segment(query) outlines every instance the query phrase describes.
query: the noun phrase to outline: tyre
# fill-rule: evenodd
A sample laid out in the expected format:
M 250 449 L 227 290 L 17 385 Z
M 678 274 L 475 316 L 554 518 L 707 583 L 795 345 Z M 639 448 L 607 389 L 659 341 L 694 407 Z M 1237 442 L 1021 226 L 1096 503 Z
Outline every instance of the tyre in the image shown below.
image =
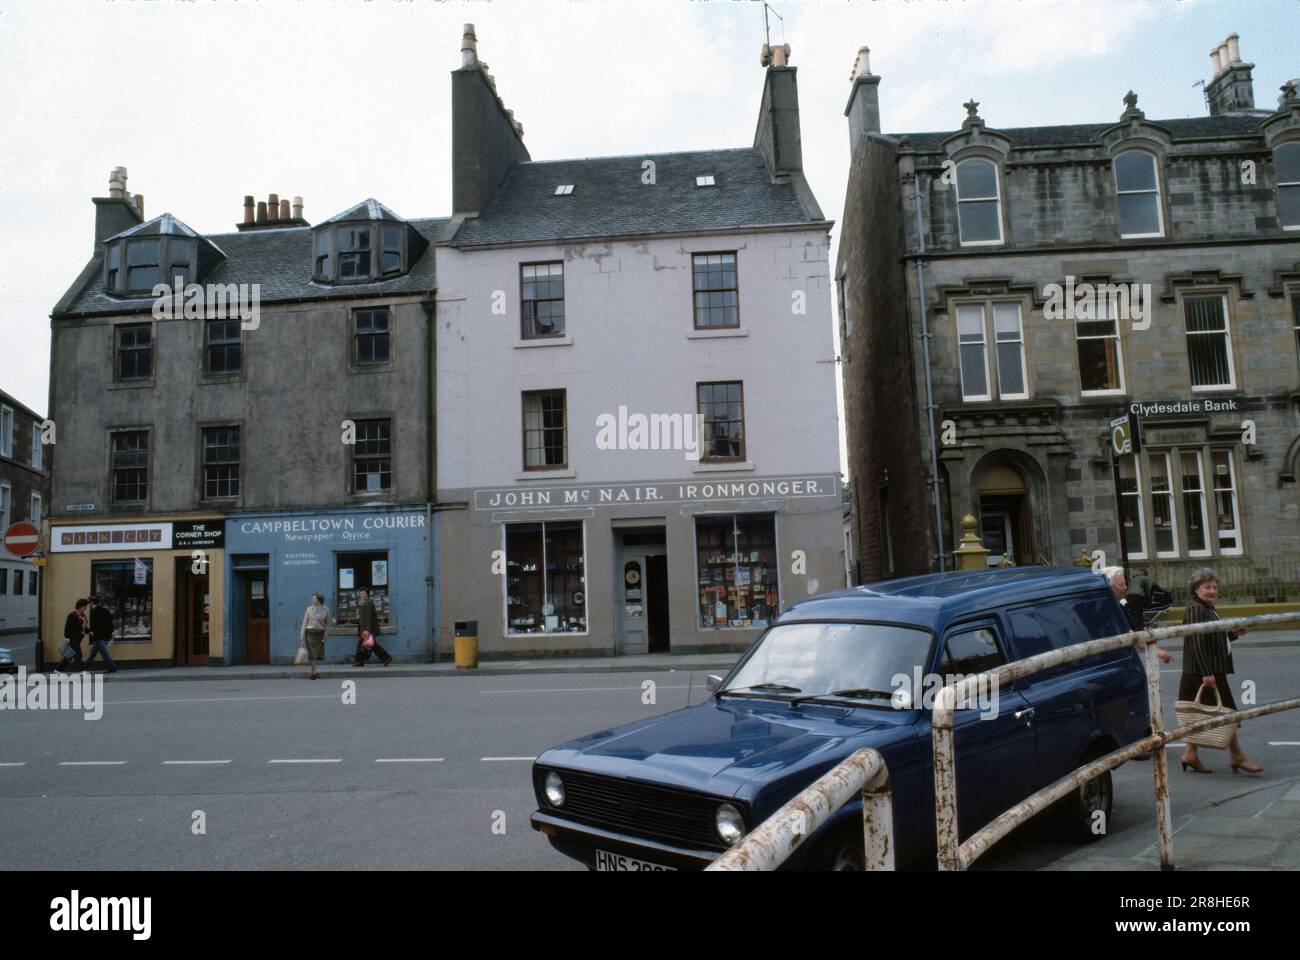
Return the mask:
M 856 821 L 833 831 L 821 844 L 813 863 L 815 869 L 825 871 L 848 872 L 863 872 L 865 868 L 865 858 L 864 841 L 860 822 Z
M 1057 814 L 1062 833 L 1068 839 L 1078 843 L 1091 843 L 1099 839 L 1108 831 L 1113 805 L 1113 785 L 1110 771 L 1105 771 L 1063 798 L 1059 803 Z M 1099 820 L 1097 813 L 1103 814 Z

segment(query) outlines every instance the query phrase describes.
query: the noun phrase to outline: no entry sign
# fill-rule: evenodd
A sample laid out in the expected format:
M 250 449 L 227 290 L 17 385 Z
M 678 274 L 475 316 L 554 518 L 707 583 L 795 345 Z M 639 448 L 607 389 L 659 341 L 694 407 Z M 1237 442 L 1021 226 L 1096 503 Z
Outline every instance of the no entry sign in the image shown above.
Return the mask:
M 33 524 L 26 522 L 17 522 L 8 527 L 3 537 L 3 545 L 13 555 L 19 557 L 29 556 L 37 550 L 40 544 L 39 530 Z

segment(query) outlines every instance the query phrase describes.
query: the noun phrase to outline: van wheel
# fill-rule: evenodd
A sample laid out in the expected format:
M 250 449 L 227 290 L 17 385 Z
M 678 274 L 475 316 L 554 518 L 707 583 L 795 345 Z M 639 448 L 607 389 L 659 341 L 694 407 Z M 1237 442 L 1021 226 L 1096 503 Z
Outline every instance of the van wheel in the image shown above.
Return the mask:
M 1104 836 L 1109 827 L 1113 804 L 1113 786 L 1110 770 L 1104 772 L 1081 786 L 1061 800 L 1058 816 L 1062 831 L 1068 839 L 1078 843 L 1092 843 Z
M 860 826 L 857 830 L 839 829 L 820 846 L 814 868 L 825 871 L 865 872 L 864 842 Z

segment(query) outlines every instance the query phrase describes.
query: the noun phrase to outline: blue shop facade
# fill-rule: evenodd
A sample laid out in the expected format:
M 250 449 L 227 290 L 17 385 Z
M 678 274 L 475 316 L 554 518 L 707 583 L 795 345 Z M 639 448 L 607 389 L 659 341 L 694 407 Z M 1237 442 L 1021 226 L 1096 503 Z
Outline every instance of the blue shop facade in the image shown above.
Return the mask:
M 228 514 L 227 520 L 226 575 L 229 588 L 222 663 L 231 664 L 290 664 L 298 651 L 301 620 L 314 592 L 322 593 L 337 623 L 327 634 L 325 663 L 337 663 L 354 655 L 357 639 L 357 594 L 366 589 L 375 603 L 381 626 L 380 643 L 399 661 L 427 662 L 432 659 L 437 596 L 433 588 L 432 524 L 425 507 L 377 506 L 373 507 Z

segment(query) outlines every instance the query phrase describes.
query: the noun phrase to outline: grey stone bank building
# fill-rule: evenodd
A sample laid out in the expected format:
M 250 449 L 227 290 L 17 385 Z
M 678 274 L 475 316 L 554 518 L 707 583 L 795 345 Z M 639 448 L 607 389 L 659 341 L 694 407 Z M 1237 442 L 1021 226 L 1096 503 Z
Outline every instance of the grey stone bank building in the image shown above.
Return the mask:
M 871 72 L 865 47 L 858 55 L 847 109 L 852 163 L 835 277 L 840 307 L 857 575 L 860 581 L 938 569 L 940 553 L 950 557 L 965 514 L 976 516 L 990 562 L 1067 563 L 1088 550 L 1119 556 L 1119 529 L 1109 447 L 1109 423 L 1131 410 L 1141 418 L 1142 449 L 1118 460 L 1120 512 L 1130 559 L 1173 589 L 1192 566 L 1214 565 L 1244 593 L 1297 591 L 1300 533 L 1300 94 L 1290 81 L 1273 107 L 1255 107 L 1252 72 L 1233 35 L 1213 52 L 1206 117 L 1148 119 L 1131 91 L 1112 121 L 1021 129 L 985 121 L 973 99 L 959 128 L 948 131 L 881 135 L 880 78 Z

